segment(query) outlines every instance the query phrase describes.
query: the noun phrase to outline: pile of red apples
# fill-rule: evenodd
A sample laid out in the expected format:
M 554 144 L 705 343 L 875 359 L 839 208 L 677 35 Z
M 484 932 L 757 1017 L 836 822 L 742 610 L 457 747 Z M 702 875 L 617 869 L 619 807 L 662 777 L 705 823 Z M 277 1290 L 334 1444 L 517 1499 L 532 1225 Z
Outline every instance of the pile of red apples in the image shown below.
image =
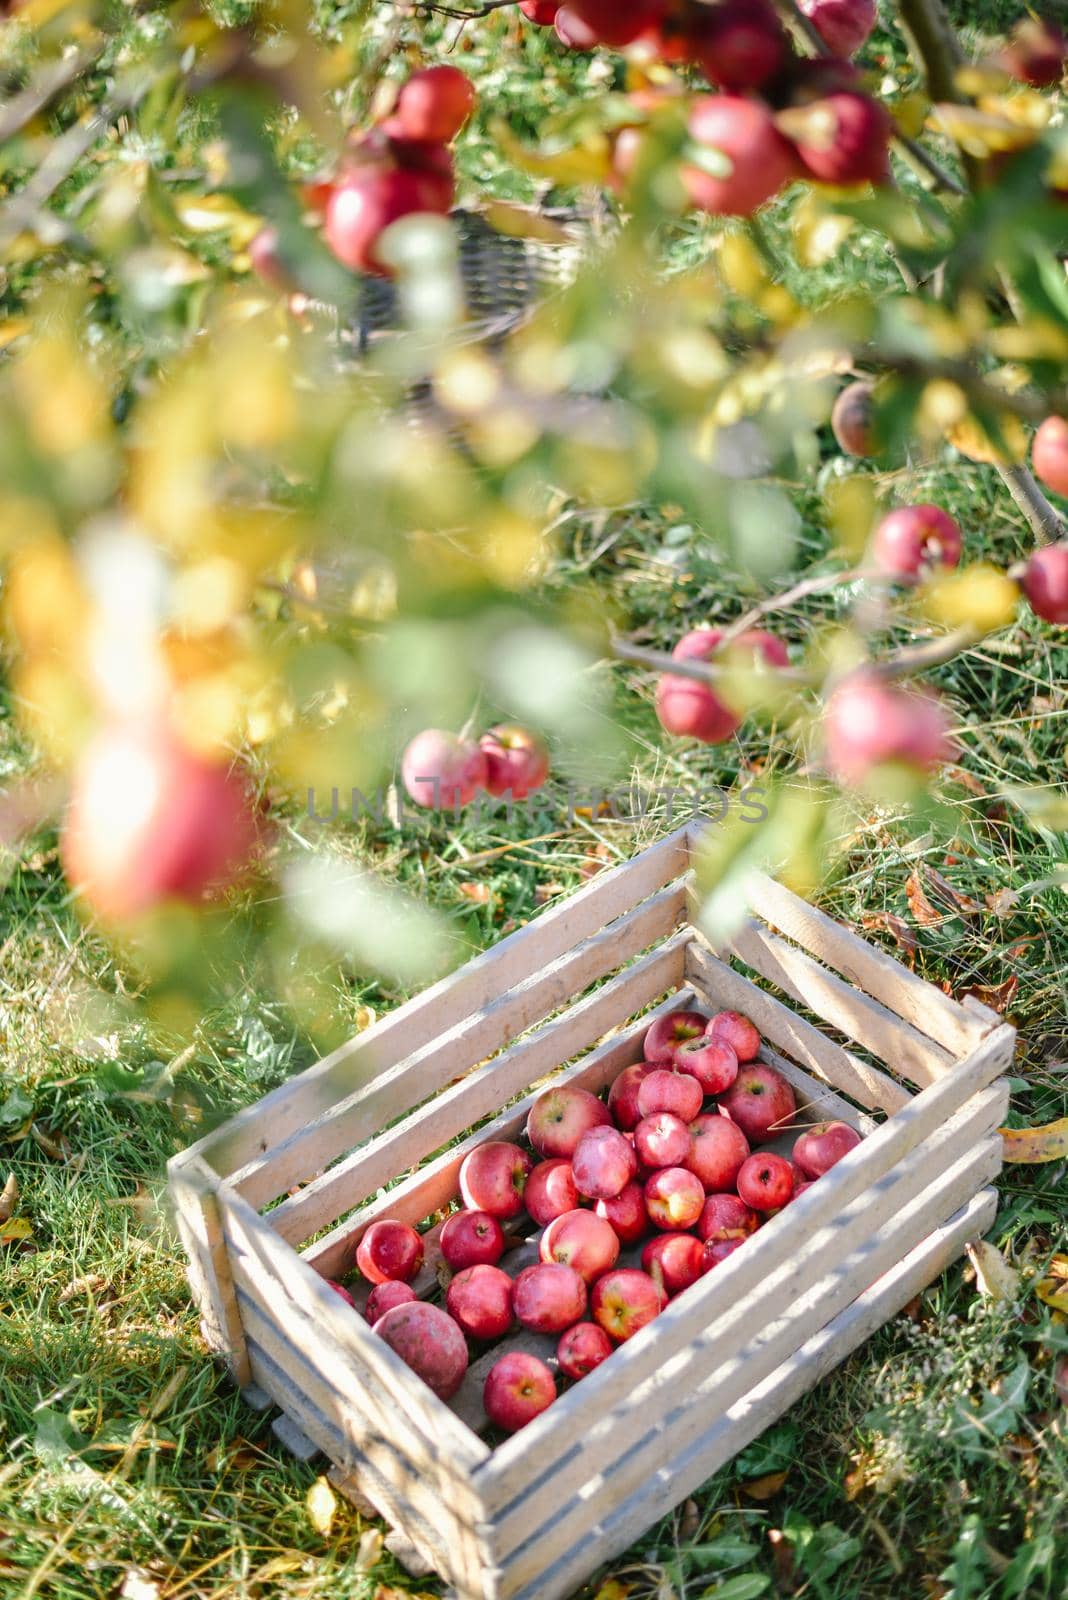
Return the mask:
M 580 1380 L 654 1319 L 667 1304 L 714 1268 L 860 1142 L 856 1130 L 841 1121 L 806 1125 L 787 1158 L 761 1146 L 796 1127 L 794 1090 L 780 1072 L 757 1059 L 761 1041 L 755 1026 L 739 1013 L 678 1011 L 657 1020 L 644 1036 L 644 1060 L 623 1070 L 603 1099 L 580 1086 L 551 1087 L 536 1100 L 526 1124 L 527 1144 L 488 1140 L 465 1157 L 458 1180 L 464 1208 L 449 1215 L 440 1232 L 440 1253 L 450 1274 L 443 1307 L 422 1301 L 410 1285 L 424 1261 L 423 1239 L 401 1220 L 383 1219 L 368 1227 L 356 1249 L 356 1266 L 372 1286 L 365 1313 L 375 1332 L 444 1400 L 457 1394 L 470 1360 L 518 1326 L 557 1341 L 553 1363 L 525 1350 L 506 1349 L 487 1372 L 482 1397 L 486 1416 L 497 1428 L 514 1433 L 553 1403 L 559 1379 Z M 540 1260 L 510 1275 L 507 1252 L 534 1223 Z

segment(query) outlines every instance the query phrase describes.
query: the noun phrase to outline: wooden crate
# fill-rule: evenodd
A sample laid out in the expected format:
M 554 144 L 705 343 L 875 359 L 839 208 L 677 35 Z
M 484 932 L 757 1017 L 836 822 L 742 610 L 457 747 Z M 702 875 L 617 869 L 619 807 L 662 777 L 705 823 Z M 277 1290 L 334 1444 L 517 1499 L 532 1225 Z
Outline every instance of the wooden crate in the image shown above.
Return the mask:
M 768 878 L 752 878 L 749 919 L 726 947 L 714 952 L 692 920 L 691 865 L 700 830 L 692 826 L 669 836 L 575 894 L 230 1121 L 171 1164 L 172 1193 L 207 1338 L 251 1396 L 281 1407 L 281 1436 L 326 1453 L 343 1488 L 357 1486 L 466 1600 L 550 1600 L 567 1594 L 746 1445 L 990 1226 L 997 1202 L 989 1184 L 998 1169 L 1014 1030 L 977 1003 L 959 1004 Z M 451 1204 L 465 1152 L 487 1138 L 515 1138 L 548 1076 L 600 1091 L 636 1059 L 651 1018 L 678 1007 L 739 1010 L 753 1018 L 765 1041 L 763 1057 L 788 1077 L 809 1117 L 839 1116 L 866 1136 L 843 1161 L 528 1427 L 495 1447 L 483 1437 L 480 1380 L 503 1347 L 477 1357 L 457 1398 L 443 1404 L 322 1281 L 349 1269 L 358 1237 L 374 1218 L 390 1214 L 419 1225 Z M 437 1293 L 435 1228 L 417 1289 Z M 504 1343 L 552 1348 L 528 1333 Z

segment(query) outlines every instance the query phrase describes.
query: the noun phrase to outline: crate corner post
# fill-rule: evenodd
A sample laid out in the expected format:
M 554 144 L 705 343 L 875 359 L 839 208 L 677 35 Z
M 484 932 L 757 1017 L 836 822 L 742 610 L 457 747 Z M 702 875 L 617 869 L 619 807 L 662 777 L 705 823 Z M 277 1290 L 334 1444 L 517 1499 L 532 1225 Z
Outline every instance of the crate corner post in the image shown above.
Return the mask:
M 200 1313 L 202 1335 L 214 1355 L 220 1359 L 237 1385 L 247 1391 L 255 1392 L 244 1333 L 224 1239 L 218 1193 L 223 1181 L 198 1154 L 188 1152 L 173 1157 L 167 1166 L 168 1189 L 178 1231 L 186 1256 L 187 1279 Z

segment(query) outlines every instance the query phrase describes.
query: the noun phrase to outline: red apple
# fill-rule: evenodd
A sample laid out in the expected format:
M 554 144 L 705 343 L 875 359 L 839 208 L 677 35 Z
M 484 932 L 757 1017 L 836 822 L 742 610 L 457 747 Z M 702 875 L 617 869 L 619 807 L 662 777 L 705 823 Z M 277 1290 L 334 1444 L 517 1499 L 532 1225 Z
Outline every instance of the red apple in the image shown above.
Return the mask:
M 719 88 L 733 92 L 761 88 L 779 73 L 789 57 L 789 43 L 773 7 L 764 0 L 721 0 L 720 4 L 700 12 L 691 33 L 691 52 L 711 82 Z
M 735 1083 L 720 1100 L 720 1110 L 740 1129 L 751 1144 L 759 1144 L 783 1130 L 796 1112 L 796 1098 L 790 1084 L 774 1069 L 759 1062 L 741 1068 Z
M 516 1318 L 527 1328 L 540 1333 L 559 1333 L 583 1317 L 587 1304 L 586 1285 L 581 1275 L 572 1267 L 554 1262 L 530 1266 L 519 1273 L 512 1286 L 512 1302 Z
M 446 1310 L 471 1338 L 486 1340 L 502 1337 L 512 1325 L 512 1281 L 506 1272 L 494 1265 L 478 1264 L 460 1271 L 450 1282 L 446 1294 Z
M 557 1397 L 556 1383 L 550 1368 L 536 1356 L 521 1351 L 510 1351 L 501 1356 L 488 1373 L 483 1388 L 483 1406 L 487 1416 L 494 1425 L 510 1433 L 516 1432 L 549 1407 Z
M 339 1283 L 331 1279 L 324 1280 L 344 1302 L 354 1309 L 356 1308 L 356 1302 L 349 1290 Z M 410 1291 L 406 1291 L 407 1295 L 414 1298 Z M 398 1287 L 406 1287 L 402 1285 Z M 370 1297 L 368 1302 L 370 1305 Z
M 591 28 L 566 5 L 561 5 L 553 21 L 554 30 L 561 43 L 570 49 L 586 52 L 595 49 L 599 41 Z
M 561 1158 L 541 1162 L 535 1165 L 528 1179 L 524 1193 L 524 1203 L 531 1218 L 540 1226 L 544 1227 L 558 1217 L 577 1208 L 579 1204 L 579 1194 L 575 1187 L 570 1161 Z
M 716 174 L 695 163 L 682 166 L 680 175 L 693 206 L 712 214 L 749 216 L 781 189 L 796 173 L 795 151 L 777 129 L 770 109 L 761 100 L 726 94 L 699 96 L 693 100 L 688 126 L 690 137 L 699 150 L 709 151 L 718 165 L 724 158 L 730 170 Z
M 666 8 L 665 0 L 630 0 L 621 5 L 618 0 L 569 0 L 566 7 L 569 25 L 572 18 L 597 43 L 619 49 L 633 43 L 643 33 L 656 24 Z
M 939 567 L 957 567 L 962 549 L 961 531 L 956 521 L 938 506 L 925 503 L 897 508 L 881 520 L 874 534 L 873 551 L 876 565 L 889 576 L 913 578 Z
M 678 1011 L 658 1019 L 646 1032 L 643 1042 L 646 1070 L 651 1066 L 669 1066 L 673 1063 L 678 1047 L 687 1040 L 702 1037 L 707 1025 L 707 1020 L 702 1013 Z M 630 1068 L 631 1073 L 637 1069 Z
M 196 904 L 215 897 L 249 870 L 261 839 L 258 808 L 238 767 L 196 754 L 165 728 L 127 722 L 107 727 L 90 742 L 75 766 L 71 797 L 59 844 L 65 874 L 95 913 L 108 920 L 126 920 L 173 898 Z
M 594 1285 L 590 1302 L 593 1318 L 615 1343 L 620 1343 L 630 1338 L 655 1318 L 667 1303 L 666 1291 L 647 1274 L 637 1269 L 618 1268 L 606 1274 Z
M 549 1158 L 571 1158 L 583 1134 L 596 1127 L 610 1125 L 611 1119 L 607 1105 L 589 1091 L 579 1087 L 563 1085 L 548 1090 L 538 1097 L 530 1111 L 526 1126 L 526 1136 L 541 1156 Z
M 725 1039 L 709 1036 L 700 1039 L 690 1040 L 681 1046 L 676 1057 L 676 1066 L 696 1079 L 705 1095 L 719 1094 L 728 1088 L 736 1079 L 739 1066 L 739 1056 Z
M 858 457 L 866 457 L 876 454 L 877 442 L 875 427 L 876 417 L 873 386 L 868 382 L 859 380 L 850 384 L 838 394 L 832 410 L 831 427 L 840 449 L 846 453 Z
M 709 683 L 666 672 L 658 678 L 655 693 L 655 711 L 661 726 L 667 732 L 680 737 L 692 737 L 704 743 L 720 743 L 733 735 L 742 720 L 717 695 Z M 708 661 L 718 652 L 723 633 L 716 629 L 697 629 L 680 639 L 671 653 L 677 659 Z
M 935 695 L 886 682 L 860 669 L 841 683 L 828 700 L 823 727 L 825 755 L 829 770 L 843 785 L 863 784 L 874 770 L 891 763 L 926 775 L 953 756 L 954 749 L 947 712 Z
M 741 1014 L 733 1011 L 720 1011 L 707 1024 L 708 1037 L 725 1043 L 732 1049 L 739 1063 L 748 1063 L 756 1059 L 761 1045 L 760 1034 L 752 1022 Z
M 1062 77 L 1068 52 L 1068 43 L 1062 30 L 1051 17 L 1026 17 L 1016 24 L 1006 45 L 997 58 L 1006 71 L 1017 80 L 1035 87 L 1049 87 L 1058 83 Z
M 447 143 L 457 135 L 472 112 L 477 98 L 475 88 L 470 78 L 458 68 L 448 65 L 436 65 L 415 72 L 401 87 L 393 112 L 393 119 L 408 137 L 414 140 Z
M 519 9 L 521 13 L 538 26 L 552 26 L 560 6 L 560 0 L 519 0 Z
M 534 1164 L 530 1155 L 515 1144 L 502 1141 L 489 1141 L 470 1152 L 461 1165 L 459 1176 L 459 1186 L 464 1202 L 471 1210 L 484 1211 L 499 1219 L 508 1219 L 522 1212 L 525 1184 Z
M 456 809 L 469 804 L 477 792 L 486 786 L 486 755 L 471 741 L 439 729 L 428 729 L 415 736 L 407 746 L 402 757 L 401 774 L 405 789 L 415 804 L 432 809 Z
M 249 243 L 247 250 L 249 261 L 253 270 L 262 281 L 277 289 L 288 291 L 294 287 L 293 280 L 278 255 L 278 231 L 273 225 L 267 224 L 260 229 Z
M 482 736 L 480 746 L 487 758 L 487 774 L 486 787 L 489 794 L 497 798 L 509 794 L 514 801 L 522 801 L 544 784 L 549 774 L 550 760 L 548 748 L 540 738 L 525 728 L 513 725 L 498 725 Z
M 794 1195 L 794 1176 L 791 1164 L 787 1159 L 770 1152 L 751 1154 L 738 1173 L 737 1188 L 740 1199 L 757 1211 L 766 1212 L 782 1209 Z
M 542 1262 L 558 1262 L 571 1267 L 589 1284 L 614 1266 L 619 1254 L 620 1240 L 609 1222 L 594 1211 L 575 1209 L 555 1219 L 545 1230 L 540 1240 L 539 1251 Z
M 626 1068 L 614 1081 L 609 1092 L 607 1107 L 618 1128 L 627 1131 L 634 1131 L 640 1118 L 637 1102 L 637 1092 L 641 1082 L 654 1067 L 648 1062 L 641 1062 Z
M 642 1238 L 647 1231 L 649 1224 L 642 1184 L 636 1181 L 627 1184 L 618 1196 L 596 1201 L 595 1209 L 596 1214 L 605 1218 L 610 1224 L 623 1244 L 633 1243 Z
M 372 1326 L 388 1311 L 397 1306 L 410 1303 L 419 1298 L 408 1284 L 395 1280 L 388 1280 L 375 1285 L 368 1297 L 365 1310 L 366 1319 Z
M 814 1179 L 820 1177 L 852 1149 L 861 1143 L 861 1137 L 857 1130 L 842 1121 L 831 1121 L 817 1124 L 805 1130 L 794 1145 L 794 1157 L 803 1178 Z
M 689 1148 L 681 1163 L 699 1179 L 706 1193 L 720 1193 L 733 1189 L 739 1169 L 750 1152 L 749 1141 L 740 1127 L 726 1117 L 715 1113 L 707 1113 L 694 1118 L 689 1128 Z
M 572 1158 L 574 1183 L 580 1195 L 590 1199 L 609 1199 L 619 1195 L 637 1173 L 638 1161 L 634 1148 L 622 1133 L 612 1127 L 595 1127 L 581 1137 Z
M 688 1154 L 690 1147 L 690 1134 L 687 1125 L 678 1117 L 669 1112 L 659 1112 L 643 1118 L 634 1131 L 634 1148 L 640 1160 L 646 1168 L 654 1169 L 680 1165 Z
M 877 18 L 876 0 L 799 0 L 799 9 L 807 17 L 830 50 L 837 56 L 850 57 L 860 49 L 873 31 Z
M 657 1067 L 643 1079 L 638 1091 L 638 1107 L 643 1119 L 666 1111 L 688 1124 L 699 1114 L 704 1098 L 701 1085 L 696 1078 L 687 1073 Z
M 683 1167 L 671 1167 L 655 1172 L 647 1181 L 644 1187 L 645 1204 L 650 1218 L 655 1227 L 664 1230 L 680 1231 L 693 1227 L 700 1217 L 705 1200 L 705 1189 L 694 1173 Z
M 325 241 L 338 259 L 351 270 L 389 276 L 390 269 L 377 254 L 379 239 L 386 229 L 404 216 L 424 212 L 443 214 L 451 208 L 451 183 L 446 187 L 436 175 L 408 168 L 368 165 L 349 172 L 335 185 L 328 200 L 324 228 Z
M 697 1236 L 707 1244 L 721 1241 L 725 1239 L 744 1238 L 756 1230 L 759 1220 L 756 1213 L 734 1193 L 716 1193 L 708 1196 L 697 1224 Z
M 443 1224 L 439 1238 L 441 1253 L 447 1265 L 455 1272 L 476 1265 L 497 1265 L 505 1247 L 505 1238 L 497 1217 L 480 1210 L 463 1210 L 450 1215 Z
M 705 1247 L 705 1260 L 704 1271 L 707 1272 L 744 1244 L 745 1238 L 729 1238 L 710 1241 Z
M 580 1379 L 602 1363 L 612 1352 L 612 1344 L 605 1332 L 596 1323 L 585 1321 L 576 1324 L 562 1335 L 557 1348 L 557 1359 L 561 1372 L 573 1379 Z
M 418 1300 L 411 1303 L 395 1306 L 374 1323 L 373 1330 L 443 1400 L 449 1400 L 460 1387 L 468 1367 L 468 1354 L 464 1335 L 455 1321 L 439 1307 Z
M 868 95 L 851 90 L 835 92 L 787 115 L 794 120 L 792 133 L 798 155 L 808 174 L 825 183 L 836 185 L 884 182 L 889 175 L 889 142 L 894 126 L 886 108 Z
M 669 1233 L 656 1236 L 644 1246 L 641 1257 L 642 1268 L 655 1280 L 659 1277 L 667 1294 L 673 1296 L 688 1287 L 700 1277 L 705 1269 L 705 1248 L 701 1241 L 687 1233 Z
M 1021 585 L 1026 598 L 1035 614 L 1047 621 L 1060 625 L 1068 623 L 1068 542 L 1037 548 L 1030 557 L 1022 574 Z
M 423 1264 L 424 1246 L 420 1235 L 409 1225 L 394 1219 L 382 1219 L 371 1223 L 362 1236 L 356 1248 L 356 1265 L 365 1278 L 375 1284 L 391 1280 L 409 1282 Z

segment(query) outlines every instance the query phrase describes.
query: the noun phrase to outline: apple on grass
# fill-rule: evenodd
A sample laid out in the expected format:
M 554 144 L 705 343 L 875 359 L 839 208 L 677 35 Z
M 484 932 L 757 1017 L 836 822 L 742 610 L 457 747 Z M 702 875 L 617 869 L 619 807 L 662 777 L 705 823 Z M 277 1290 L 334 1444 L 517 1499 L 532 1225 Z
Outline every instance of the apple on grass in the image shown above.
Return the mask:
M 509 796 L 515 801 L 523 801 L 544 784 L 549 774 L 550 762 L 548 749 L 543 741 L 530 731 L 517 725 L 503 724 L 495 727 L 481 737 L 479 744 L 486 757 L 487 769 L 486 790 L 493 797 Z
M 372 1326 L 388 1311 L 397 1306 L 410 1303 L 418 1299 L 416 1293 L 408 1284 L 395 1280 L 388 1280 L 374 1286 L 367 1299 L 365 1310 L 366 1319 Z
M 356 1248 L 356 1265 L 365 1278 L 375 1285 L 391 1279 L 408 1283 L 423 1264 L 424 1246 L 420 1235 L 407 1224 L 394 1219 L 381 1219 L 370 1224 L 362 1236 Z
M 781 1209 L 794 1197 L 794 1170 L 790 1161 L 771 1152 L 763 1153 L 759 1152 L 750 1156 L 738 1172 L 737 1191 L 740 1199 L 755 1210 L 765 1213 Z
M 538 1097 L 529 1113 L 526 1126 L 526 1136 L 540 1155 L 547 1158 L 571 1158 L 582 1135 L 595 1127 L 611 1125 L 611 1118 L 607 1105 L 588 1090 L 573 1085 L 562 1085 L 549 1089 Z
M 528 1329 L 541 1333 L 559 1333 L 582 1318 L 587 1308 L 587 1291 L 585 1281 L 575 1269 L 560 1262 L 538 1263 L 526 1268 L 517 1275 L 512 1287 L 512 1302 L 516 1318 Z
M 443 1224 L 439 1238 L 441 1253 L 447 1265 L 455 1272 L 476 1265 L 496 1265 L 505 1249 L 505 1237 L 497 1218 L 482 1210 L 462 1210 L 449 1216 Z
M 802 1178 L 813 1179 L 820 1177 L 861 1142 L 861 1137 L 857 1130 L 842 1121 L 829 1121 L 817 1124 L 805 1130 L 795 1143 L 793 1154 Z
M 688 1041 L 679 1048 L 676 1057 L 676 1067 L 697 1079 L 705 1095 L 715 1095 L 723 1092 L 736 1080 L 740 1058 L 727 1040 L 713 1036 L 706 1036 L 702 1038 Z
M 756 1231 L 759 1221 L 757 1213 L 734 1193 L 713 1193 L 707 1198 L 696 1227 L 698 1237 L 706 1244 L 720 1242 L 726 1239 L 741 1239 Z
M 634 1147 L 639 1159 L 646 1168 L 654 1169 L 682 1165 L 690 1149 L 690 1133 L 686 1123 L 670 1112 L 659 1112 L 643 1118 L 634 1131 Z
M 450 1282 L 446 1294 L 446 1308 L 449 1314 L 470 1337 L 485 1340 L 497 1338 L 506 1333 L 513 1323 L 512 1295 L 512 1280 L 501 1268 L 491 1265 L 474 1265 L 459 1272 Z
M 783 1076 L 773 1068 L 756 1062 L 741 1069 L 735 1083 L 719 1101 L 720 1109 L 745 1135 L 751 1145 L 763 1143 L 786 1127 L 796 1112 L 796 1098 L 792 1088 Z
M 705 1269 L 705 1245 L 690 1233 L 668 1233 L 656 1236 L 644 1246 L 641 1257 L 641 1267 L 655 1280 L 659 1279 L 668 1295 L 673 1296 L 688 1287 L 700 1277 Z
M 634 1131 L 641 1116 L 637 1104 L 637 1092 L 641 1082 L 654 1068 L 653 1063 L 641 1062 L 626 1068 L 614 1081 L 609 1092 L 607 1103 L 610 1115 L 618 1128 L 624 1131 Z
M 738 1172 L 750 1153 L 750 1142 L 740 1127 L 723 1115 L 714 1112 L 701 1114 L 689 1125 L 689 1148 L 681 1164 L 694 1174 L 708 1194 L 727 1192 L 734 1188 Z
M 541 1236 L 539 1254 L 543 1262 L 558 1262 L 571 1267 L 589 1284 L 614 1266 L 619 1254 L 620 1239 L 607 1219 L 590 1210 L 575 1209 L 553 1220 Z
M 644 1078 L 638 1089 L 638 1106 L 642 1119 L 667 1111 L 688 1125 L 699 1113 L 705 1097 L 701 1085 L 691 1074 L 658 1067 Z
M 703 1038 L 707 1025 L 707 1019 L 703 1014 L 693 1011 L 678 1011 L 658 1019 L 647 1031 L 643 1040 L 643 1050 L 646 1066 L 663 1067 L 672 1065 L 679 1046 L 688 1040 Z M 630 1068 L 631 1073 L 637 1069 Z
M 699 1179 L 685 1167 L 669 1167 L 656 1172 L 647 1180 L 644 1190 L 644 1198 L 649 1217 L 655 1227 L 664 1230 L 680 1231 L 693 1227 L 699 1219 L 705 1200 L 705 1191 Z
M 517 1145 L 504 1141 L 489 1141 L 469 1153 L 461 1165 L 459 1176 L 460 1191 L 465 1204 L 472 1210 L 483 1211 L 499 1219 L 509 1219 L 518 1215 L 523 1210 L 525 1186 L 534 1164 L 531 1156 Z
M 604 1330 L 595 1323 L 583 1320 L 564 1332 L 557 1347 L 557 1359 L 561 1372 L 573 1379 L 581 1379 L 606 1359 L 612 1353 L 613 1345 Z
M 468 1354 L 464 1336 L 459 1326 L 447 1312 L 436 1306 L 417 1300 L 386 1311 L 373 1325 L 373 1331 L 443 1400 L 449 1400 L 459 1389 L 467 1370 Z
M 440 729 L 427 729 L 415 736 L 406 747 L 402 757 L 401 774 L 405 790 L 416 805 L 431 809 L 457 809 L 468 804 L 485 785 L 487 770 L 485 754 L 473 741 Z
M 502 1355 L 487 1374 L 483 1388 L 483 1406 L 487 1416 L 494 1425 L 511 1434 L 517 1431 L 550 1406 L 557 1397 L 556 1383 L 550 1368 L 535 1355 L 512 1350 Z
M 634 1243 L 643 1237 L 648 1230 L 649 1220 L 645 1202 L 642 1184 L 632 1180 L 617 1196 L 597 1201 L 594 1209 L 597 1214 L 609 1222 L 622 1244 Z
M 754 1024 L 746 1017 L 736 1011 L 721 1011 L 711 1018 L 707 1025 L 707 1036 L 711 1039 L 724 1043 L 732 1049 L 739 1064 L 746 1064 L 756 1059 L 761 1045 L 760 1035 Z
M 560 1216 L 577 1208 L 581 1200 L 575 1187 L 571 1162 L 561 1157 L 536 1163 L 528 1178 L 524 1192 L 524 1202 L 529 1215 L 540 1226 L 544 1227 Z
M 594 1286 L 590 1298 L 590 1307 L 593 1318 L 615 1343 L 622 1343 L 634 1335 L 655 1318 L 667 1303 L 667 1292 L 646 1273 L 633 1268 L 617 1268 L 601 1277 Z
M 596 1127 L 583 1134 L 576 1147 L 572 1159 L 573 1179 L 579 1194 L 589 1199 L 610 1199 L 620 1194 L 637 1173 L 638 1159 L 633 1146 L 619 1130 L 609 1127 Z

